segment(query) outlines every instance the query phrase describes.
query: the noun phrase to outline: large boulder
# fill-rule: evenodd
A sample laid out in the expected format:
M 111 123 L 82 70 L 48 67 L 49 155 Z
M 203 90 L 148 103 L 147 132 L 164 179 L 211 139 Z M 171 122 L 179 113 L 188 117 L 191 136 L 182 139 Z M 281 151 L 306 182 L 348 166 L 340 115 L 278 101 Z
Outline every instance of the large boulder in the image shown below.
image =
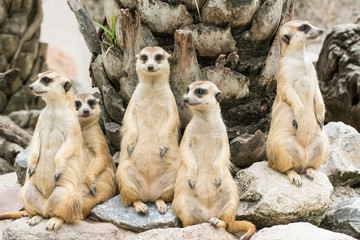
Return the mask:
M 249 168 L 239 171 L 235 177 L 239 185 L 240 194 L 240 200 L 237 212 L 237 218 L 251 221 L 259 228 L 302 221 L 311 223 L 316 225 L 320 224 L 324 217 L 327 209 L 330 204 L 330 198 L 333 188 L 330 182 L 324 173 L 318 172 L 316 178 L 312 181 L 308 179 L 305 175 L 302 175 L 303 184 L 301 188 L 297 187 L 289 181 L 285 175 L 274 170 L 268 167 L 268 163 L 265 161 L 255 163 Z
M 274 226 L 270 228 L 265 228 L 256 233 L 251 239 L 252 240 L 305 240 L 303 239 L 310 240 L 356 240 L 352 237 L 348 236 L 344 234 L 332 232 L 315 226 L 309 223 L 303 222 L 293 223 L 286 225 Z
M 102 223 L 87 221 L 82 221 L 76 224 L 65 224 L 57 231 L 45 231 L 47 220 L 42 220 L 39 224 L 34 226 L 30 226 L 27 223 L 28 218 L 21 218 L 9 224 L 3 231 L 2 240 L 25 239 L 31 240 L 46 239 L 50 240 L 65 239 L 97 239 L 101 240 L 118 239 L 131 239 L 135 234 L 131 232 L 117 227 L 110 223 Z
M 172 212 L 170 203 L 167 204 L 169 210 L 164 214 L 159 213 L 159 212 L 154 204 L 148 204 L 148 214 L 144 215 L 138 214 L 133 207 L 124 207 L 121 202 L 120 195 L 117 195 L 105 202 L 94 207 L 91 211 L 91 215 L 96 218 L 101 220 L 111 222 L 116 225 L 122 228 L 138 232 L 140 232 L 155 228 L 161 228 L 176 227 L 180 226 L 180 222 L 176 215 Z
M 27 159 L 29 158 L 30 154 L 30 147 L 27 148 L 19 153 L 16 157 L 14 166 L 17 175 L 18 181 L 19 184 L 23 185 L 25 181 L 27 166 Z
M 8 173 L 13 172 L 15 171 L 14 167 L 11 165 L 6 161 L 2 158 L 0 156 L 0 175 Z
M 352 127 L 345 124 L 341 122 L 329 122 L 325 127 L 325 131 L 328 136 L 330 147 L 328 156 L 324 164 L 320 167 L 320 171 L 324 172 L 328 177 L 331 182 L 334 186 L 342 186 L 347 185 L 352 186 L 357 185 L 360 181 L 360 134 Z
M 360 132 L 360 100 L 359 96 L 360 82 L 360 21 L 355 24 L 350 24 L 338 25 L 333 28 L 326 37 L 317 64 L 317 70 L 321 90 L 327 110 L 325 118 L 326 122 L 335 121 L 340 121 L 353 126 Z
M 325 220 L 321 223 L 321 226 L 332 231 L 340 232 L 345 234 L 350 235 L 360 240 L 360 197 L 358 196 L 355 198 L 350 199 L 331 205 L 326 214 Z

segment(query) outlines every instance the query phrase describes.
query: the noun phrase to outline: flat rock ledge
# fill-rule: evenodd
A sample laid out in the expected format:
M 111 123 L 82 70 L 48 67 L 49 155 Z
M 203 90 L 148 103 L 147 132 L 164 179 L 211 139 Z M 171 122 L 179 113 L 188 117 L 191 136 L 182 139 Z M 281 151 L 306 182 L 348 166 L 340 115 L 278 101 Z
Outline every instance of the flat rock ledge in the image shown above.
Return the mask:
M 147 204 L 148 208 L 148 215 L 141 215 L 137 213 L 133 207 L 124 207 L 121 202 L 120 195 L 117 195 L 105 202 L 94 207 L 91 211 L 91 216 L 103 221 L 110 222 L 121 228 L 137 232 L 141 232 L 156 228 L 161 228 L 180 227 L 181 225 L 180 221 L 175 214 L 171 209 L 171 205 L 169 202 L 167 205 L 169 210 L 164 214 L 159 213 L 155 205 L 156 204 Z

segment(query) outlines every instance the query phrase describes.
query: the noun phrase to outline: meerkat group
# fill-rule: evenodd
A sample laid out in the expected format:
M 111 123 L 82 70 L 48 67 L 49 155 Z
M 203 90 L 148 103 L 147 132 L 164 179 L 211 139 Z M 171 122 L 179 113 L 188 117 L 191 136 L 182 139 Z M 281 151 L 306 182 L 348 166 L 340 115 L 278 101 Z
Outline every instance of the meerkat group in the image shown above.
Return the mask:
M 63 74 L 53 71 L 39 74 L 38 79 L 28 88 L 35 94 L 42 97 L 47 105 L 40 115 L 30 146 L 31 151 L 28 163 L 26 181 L 20 192 L 20 196 L 24 204 L 26 214 L 30 216 L 29 225 L 35 225 L 43 218 L 50 218 L 46 226 L 46 230 L 57 230 L 63 222 L 74 223 L 86 217 L 93 206 L 110 198 L 119 190 L 123 206 L 133 206 L 138 213 L 147 214 L 148 208 L 146 203 L 153 202 L 160 213 L 166 213 L 168 209 L 166 203 L 172 201 L 172 208 L 179 217 L 184 227 L 205 222 L 232 232 L 247 231 L 241 239 L 249 239 L 256 231 L 255 225 L 247 221 L 236 221 L 235 216 L 239 199 L 237 186 L 229 171 L 230 157 L 229 143 L 226 128 L 221 116 L 220 102 L 223 95 L 214 83 L 207 81 L 198 81 L 189 85 L 184 101 L 194 115 L 186 128 L 179 147 L 178 136 L 180 122 L 175 100 L 169 84 L 170 65 L 168 60 L 170 56 L 165 50 L 159 47 L 145 47 L 136 56 L 136 69 L 139 81 L 125 112 L 121 133 L 119 165 L 116 170 L 100 126 L 98 122 L 100 114 L 99 101 L 91 94 L 74 95 L 71 81 Z M 316 174 L 315 170 L 324 162 L 329 147 L 327 137 L 323 129 L 325 109 L 314 67 L 304 56 L 304 46 L 324 32 L 305 21 L 290 21 L 282 26 L 279 33 L 281 44 L 281 55 L 277 78 L 277 93 L 272 112 L 272 120 L 266 147 L 269 166 L 281 172 L 286 173 L 291 182 L 298 186 L 302 184 L 299 174 L 304 172 L 312 180 Z

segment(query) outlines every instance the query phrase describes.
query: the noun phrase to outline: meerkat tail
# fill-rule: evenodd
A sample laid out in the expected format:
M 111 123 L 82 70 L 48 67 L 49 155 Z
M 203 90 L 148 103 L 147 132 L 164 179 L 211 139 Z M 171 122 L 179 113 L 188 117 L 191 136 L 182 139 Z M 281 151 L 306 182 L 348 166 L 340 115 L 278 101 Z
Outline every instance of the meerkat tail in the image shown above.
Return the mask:
M 239 239 L 245 240 L 247 240 L 256 232 L 256 228 L 255 225 L 248 221 L 235 221 L 228 230 L 230 232 L 235 232 L 246 231 L 246 234 Z
M 11 219 L 17 219 L 21 218 L 25 216 L 27 216 L 27 212 L 25 211 L 20 211 L 16 212 L 4 213 L 0 214 L 0 220 Z

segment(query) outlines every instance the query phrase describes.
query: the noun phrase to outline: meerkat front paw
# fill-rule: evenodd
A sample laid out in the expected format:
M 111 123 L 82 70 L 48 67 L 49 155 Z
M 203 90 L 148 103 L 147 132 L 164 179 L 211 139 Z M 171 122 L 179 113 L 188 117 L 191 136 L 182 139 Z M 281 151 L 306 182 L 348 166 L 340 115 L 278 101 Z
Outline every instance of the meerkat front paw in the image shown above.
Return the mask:
M 314 180 L 316 177 L 316 170 L 315 170 L 311 168 L 307 168 L 305 171 L 306 175 L 310 180 Z
M 298 128 L 298 124 L 297 120 L 293 120 L 292 124 L 295 129 L 297 130 Z
M 159 151 L 161 159 L 162 157 L 163 159 L 167 151 L 167 148 L 164 146 L 160 146 Z
M 211 218 L 209 221 L 209 223 L 216 227 L 226 228 L 224 227 L 226 226 L 225 222 L 217 218 Z
M 35 172 L 36 166 L 36 165 L 30 165 L 28 168 L 28 173 L 30 178 Z
M 191 189 L 194 190 L 195 188 L 195 180 L 191 178 L 189 178 L 188 181 L 188 183 Z
M 323 129 L 324 124 L 324 120 L 322 119 L 318 119 L 317 121 L 318 125 L 319 123 L 320 129 Z
M 31 226 L 37 225 L 42 219 L 43 217 L 39 215 L 36 215 L 34 216 L 27 221 L 27 223 Z
M 55 180 L 57 183 L 60 178 L 62 174 L 63 170 L 61 169 L 57 169 L 55 172 Z
M 215 178 L 215 184 L 216 188 L 219 188 L 221 186 L 222 180 L 220 177 L 216 177 L 218 178 Z
M 129 158 L 134 150 L 135 146 L 135 145 L 136 144 L 131 143 L 127 145 L 127 151 Z
M 148 208 L 146 204 L 140 201 L 135 201 L 133 204 L 134 207 L 136 212 L 140 214 L 144 214 L 144 215 L 148 214 Z

